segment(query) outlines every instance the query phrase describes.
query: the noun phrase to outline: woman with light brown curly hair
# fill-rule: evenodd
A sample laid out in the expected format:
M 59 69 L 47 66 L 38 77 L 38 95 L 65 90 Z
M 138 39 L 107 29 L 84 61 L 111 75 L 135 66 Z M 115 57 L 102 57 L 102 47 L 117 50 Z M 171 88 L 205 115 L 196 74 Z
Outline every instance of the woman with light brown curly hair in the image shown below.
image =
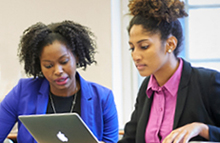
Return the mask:
M 135 105 L 135 109 L 132 114 L 131 119 L 125 126 L 125 130 L 123 138 L 118 143 L 172 143 L 186 143 L 190 141 L 220 141 L 220 111 L 219 107 L 220 103 L 220 73 L 213 70 L 202 68 L 195 68 L 191 66 L 191 64 L 178 56 L 183 38 L 182 29 L 181 25 L 178 19 L 187 16 L 187 14 L 184 10 L 184 3 L 179 0 L 132 0 L 129 4 L 130 13 L 133 17 L 128 27 L 129 39 L 129 43 L 132 57 L 135 65 L 141 76 L 146 76 L 139 90 Z

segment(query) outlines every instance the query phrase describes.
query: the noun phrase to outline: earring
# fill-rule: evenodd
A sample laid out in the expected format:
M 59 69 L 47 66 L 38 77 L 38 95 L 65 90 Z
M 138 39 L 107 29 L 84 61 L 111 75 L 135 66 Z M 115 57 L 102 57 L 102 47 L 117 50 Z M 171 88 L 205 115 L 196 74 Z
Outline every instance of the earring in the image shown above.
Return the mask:
M 170 49 L 169 48 L 168 53 L 171 53 L 173 51 Z

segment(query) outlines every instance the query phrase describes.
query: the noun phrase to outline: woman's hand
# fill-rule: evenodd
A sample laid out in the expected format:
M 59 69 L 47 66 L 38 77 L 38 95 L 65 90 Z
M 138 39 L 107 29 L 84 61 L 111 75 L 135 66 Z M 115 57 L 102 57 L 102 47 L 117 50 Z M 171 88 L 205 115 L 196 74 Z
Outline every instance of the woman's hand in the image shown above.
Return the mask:
M 191 123 L 181 127 L 174 130 L 164 139 L 162 143 L 188 143 L 189 140 L 194 137 L 198 135 L 199 135 L 207 139 L 209 139 L 209 130 L 207 125 L 202 123 L 194 122 L 195 123 Z

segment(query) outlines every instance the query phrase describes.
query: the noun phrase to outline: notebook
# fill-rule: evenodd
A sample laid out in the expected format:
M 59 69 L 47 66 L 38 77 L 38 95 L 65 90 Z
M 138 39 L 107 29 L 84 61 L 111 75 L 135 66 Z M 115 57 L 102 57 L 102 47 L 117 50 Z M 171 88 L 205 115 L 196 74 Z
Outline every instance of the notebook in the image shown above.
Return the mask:
M 59 114 L 53 114 L 33 115 L 22 115 L 18 117 L 19 119 L 35 139 L 38 143 L 98 143 L 98 141 L 91 131 L 90 130 L 83 121 L 78 114 L 74 113 L 61 113 Z

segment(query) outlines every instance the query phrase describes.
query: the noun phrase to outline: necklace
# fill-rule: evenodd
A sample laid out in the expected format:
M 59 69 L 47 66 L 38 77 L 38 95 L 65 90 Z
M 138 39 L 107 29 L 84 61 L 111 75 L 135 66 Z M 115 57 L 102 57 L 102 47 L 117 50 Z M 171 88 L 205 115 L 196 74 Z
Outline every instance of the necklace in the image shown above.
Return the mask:
M 55 114 L 57 113 L 55 107 L 52 97 L 51 93 L 50 91 L 49 96 L 51 101 L 51 105 L 53 110 Z M 70 113 L 72 113 L 76 102 L 77 92 L 73 95 L 75 96 L 74 97 L 71 108 Z M 76 92 L 77 90 L 77 89 L 76 87 Z

